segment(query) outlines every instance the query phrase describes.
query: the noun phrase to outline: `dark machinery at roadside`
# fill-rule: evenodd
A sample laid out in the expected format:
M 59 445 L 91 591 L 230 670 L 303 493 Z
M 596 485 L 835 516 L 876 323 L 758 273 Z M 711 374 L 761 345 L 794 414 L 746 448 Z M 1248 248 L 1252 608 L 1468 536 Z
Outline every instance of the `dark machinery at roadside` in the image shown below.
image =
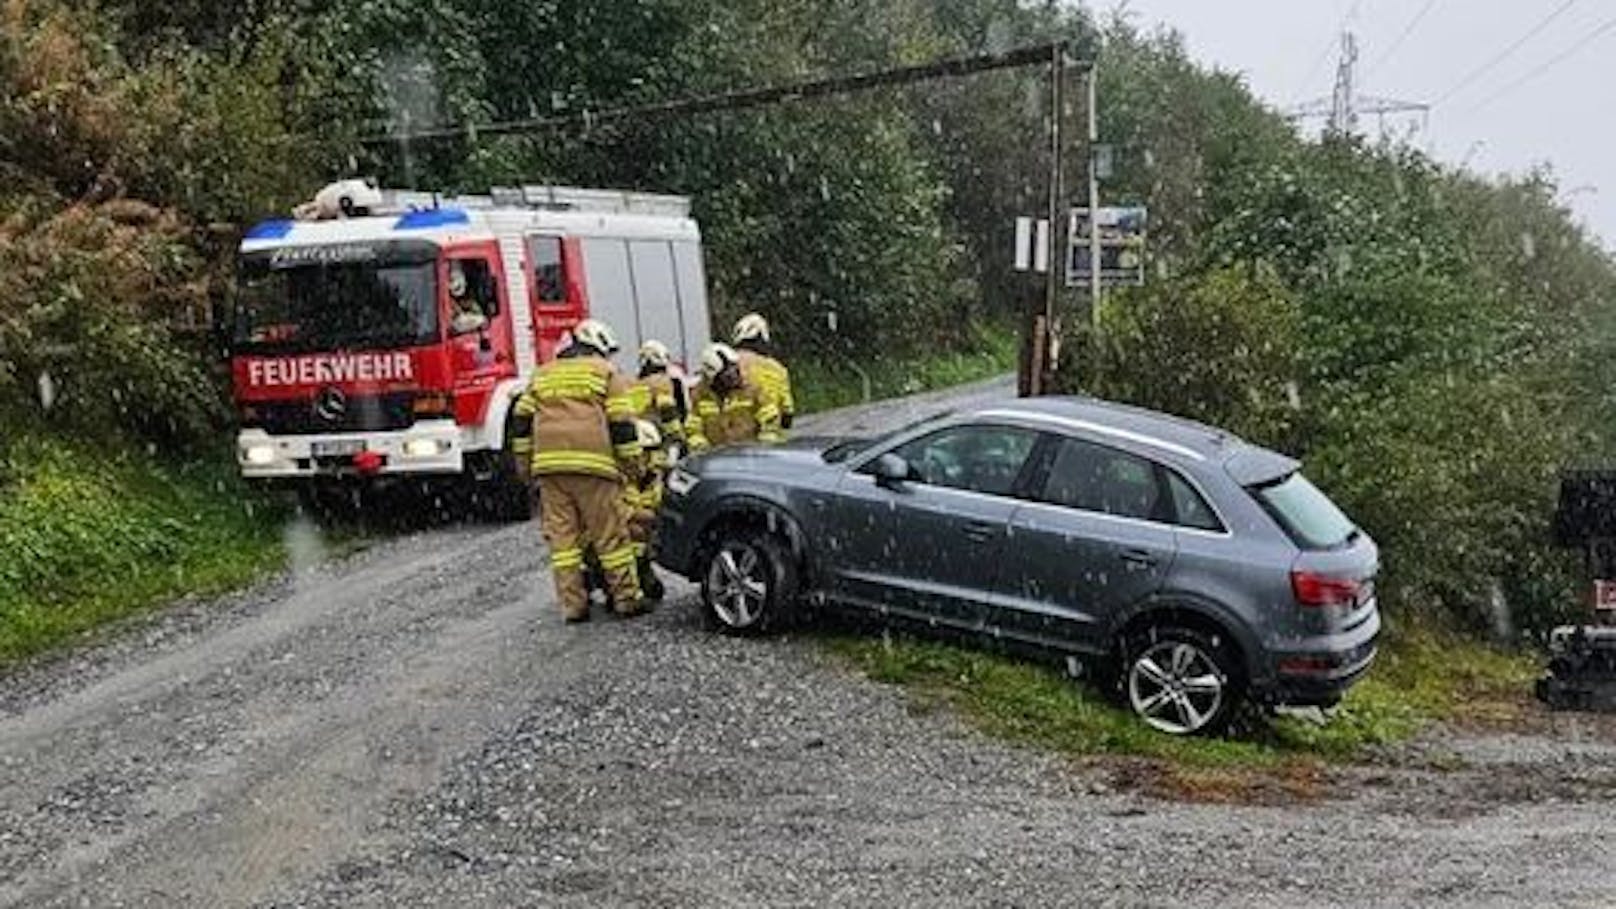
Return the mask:
M 1589 587 L 1591 623 L 1555 628 L 1549 637 L 1550 659 L 1547 674 L 1537 682 L 1536 696 L 1553 709 L 1582 710 L 1616 712 L 1616 470 L 1580 470 L 1563 474 L 1555 526 L 1556 539 L 1561 545 L 1583 550 Z

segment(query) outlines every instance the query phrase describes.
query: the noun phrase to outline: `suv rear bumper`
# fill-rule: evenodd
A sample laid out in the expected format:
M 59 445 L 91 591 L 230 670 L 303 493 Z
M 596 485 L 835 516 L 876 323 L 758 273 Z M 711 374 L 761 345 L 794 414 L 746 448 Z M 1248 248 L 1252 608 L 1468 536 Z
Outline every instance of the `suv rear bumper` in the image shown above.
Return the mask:
M 463 471 L 465 451 L 460 429 L 451 419 L 421 421 L 408 429 L 395 431 L 339 433 L 316 435 L 272 435 L 260 429 L 244 429 L 238 434 L 237 457 L 243 477 L 256 480 L 356 476 L 352 454 L 323 455 L 316 452 L 319 447 L 332 446 L 377 453 L 382 459 L 376 475 L 404 475 L 458 474 Z
M 1335 635 L 1304 639 L 1283 648 L 1269 648 L 1266 677 L 1253 685 L 1251 694 L 1256 701 L 1275 706 L 1333 706 L 1369 671 L 1377 655 L 1380 619 L 1377 611 L 1350 631 Z

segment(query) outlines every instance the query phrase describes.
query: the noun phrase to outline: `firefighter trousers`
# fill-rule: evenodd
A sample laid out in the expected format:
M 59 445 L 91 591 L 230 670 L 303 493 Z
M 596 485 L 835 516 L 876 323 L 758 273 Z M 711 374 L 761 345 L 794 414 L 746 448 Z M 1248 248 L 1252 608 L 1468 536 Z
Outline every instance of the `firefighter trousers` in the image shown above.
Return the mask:
M 638 583 L 635 548 L 629 534 L 628 517 L 622 501 L 622 482 L 584 474 L 542 474 L 539 478 L 542 531 L 549 548 L 556 590 L 564 618 L 578 620 L 588 616 L 588 601 L 584 575 L 586 547 L 597 553 L 614 606 L 620 613 L 633 614 L 643 607 Z

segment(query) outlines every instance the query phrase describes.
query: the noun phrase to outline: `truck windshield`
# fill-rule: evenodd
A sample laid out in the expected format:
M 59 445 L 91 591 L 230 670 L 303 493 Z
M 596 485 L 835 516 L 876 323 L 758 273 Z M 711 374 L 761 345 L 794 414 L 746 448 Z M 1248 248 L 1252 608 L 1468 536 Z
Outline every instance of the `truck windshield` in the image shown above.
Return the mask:
M 312 263 L 283 268 L 273 267 L 267 259 L 243 261 L 236 303 L 235 344 L 238 349 L 255 352 L 420 345 L 438 340 L 439 331 L 436 267 L 432 261 L 356 262 Z

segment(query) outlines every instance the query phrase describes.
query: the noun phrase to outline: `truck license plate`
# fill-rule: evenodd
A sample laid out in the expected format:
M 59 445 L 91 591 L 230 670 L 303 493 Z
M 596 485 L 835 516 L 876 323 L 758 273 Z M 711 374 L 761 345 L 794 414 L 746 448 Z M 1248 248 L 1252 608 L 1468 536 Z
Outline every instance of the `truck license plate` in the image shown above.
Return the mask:
M 317 458 L 352 456 L 365 450 L 364 442 L 357 440 L 341 440 L 335 441 L 313 442 L 311 446 L 312 455 Z

